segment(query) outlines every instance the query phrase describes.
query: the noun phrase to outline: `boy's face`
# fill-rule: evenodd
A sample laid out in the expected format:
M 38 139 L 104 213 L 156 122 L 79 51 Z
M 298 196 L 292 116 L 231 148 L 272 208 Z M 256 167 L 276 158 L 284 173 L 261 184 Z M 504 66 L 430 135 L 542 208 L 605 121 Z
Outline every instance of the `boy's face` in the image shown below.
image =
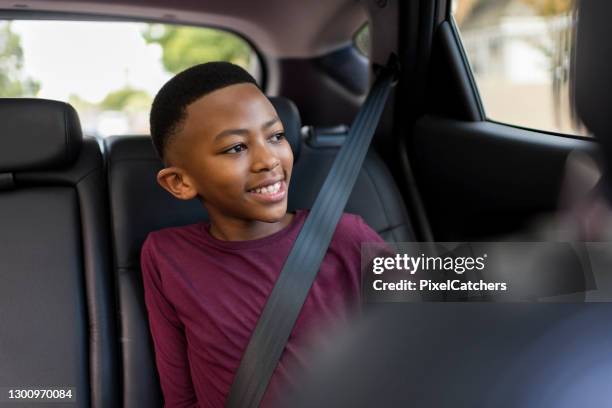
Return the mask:
M 198 195 L 202 198 L 212 220 L 219 222 L 230 220 L 277 222 L 286 215 L 288 189 L 293 163 L 293 155 L 289 144 L 284 137 L 284 128 L 272 104 L 255 85 L 244 83 L 222 88 L 204 96 L 187 107 L 183 126 L 168 147 L 168 161 L 174 166 L 162 170 L 158 176 L 159 183 L 179 198 L 190 199 Z M 161 176 L 165 170 L 170 177 Z

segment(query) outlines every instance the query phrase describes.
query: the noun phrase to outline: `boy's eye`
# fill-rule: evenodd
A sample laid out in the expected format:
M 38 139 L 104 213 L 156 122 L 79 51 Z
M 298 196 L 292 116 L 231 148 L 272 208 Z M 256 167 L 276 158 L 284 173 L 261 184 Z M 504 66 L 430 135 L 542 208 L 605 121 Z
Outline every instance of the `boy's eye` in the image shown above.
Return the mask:
M 242 143 L 240 143 L 224 151 L 223 153 L 234 153 L 232 154 L 238 153 L 246 149 L 246 145 Z
M 285 136 L 284 132 L 278 132 L 270 137 L 270 141 L 271 140 L 274 142 L 280 142 Z

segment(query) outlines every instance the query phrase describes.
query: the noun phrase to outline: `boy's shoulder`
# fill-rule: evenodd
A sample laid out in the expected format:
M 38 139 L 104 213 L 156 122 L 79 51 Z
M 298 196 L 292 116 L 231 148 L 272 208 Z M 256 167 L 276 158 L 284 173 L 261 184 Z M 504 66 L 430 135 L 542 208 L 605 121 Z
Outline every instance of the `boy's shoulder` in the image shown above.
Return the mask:
M 165 248 L 174 247 L 183 243 L 191 243 L 202 240 L 202 231 L 205 226 L 203 222 L 182 226 L 168 227 L 150 232 L 147 236 L 142 247 L 144 251 L 152 250 L 155 247 Z M 344 212 L 341 217 L 336 227 L 332 240 L 332 244 L 337 243 L 357 243 L 375 241 L 383 241 L 376 232 L 365 222 L 361 216 L 353 213 Z M 298 210 L 297 214 L 301 216 L 295 221 L 302 224 L 304 220 L 309 214 L 310 210 Z
M 347 212 L 344 212 L 336 228 L 334 236 L 334 240 L 336 239 L 354 241 L 359 242 L 382 241 L 378 234 L 368 225 L 360 215 Z
M 353 213 L 344 212 L 339 220 L 337 228 L 348 229 L 354 228 L 364 223 L 364 222 L 361 216 Z
M 171 242 L 176 243 L 177 241 L 190 240 L 195 238 L 203 226 L 201 222 L 182 226 L 166 227 L 161 229 L 149 232 L 143 244 L 143 249 L 157 245 L 164 245 Z
M 353 233 L 359 232 L 365 224 L 366 227 L 367 225 L 360 215 L 355 214 L 347 212 L 343 212 L 340 219 L 337 224 L 335 231 L 335 235 L 341 232 L 344 236 L 346 232 Z M 305 218 L 309 216 L 311 211 L 310 209 L 305 209 L 297 211 L 301 212 L 305 213 L 306 217 Z

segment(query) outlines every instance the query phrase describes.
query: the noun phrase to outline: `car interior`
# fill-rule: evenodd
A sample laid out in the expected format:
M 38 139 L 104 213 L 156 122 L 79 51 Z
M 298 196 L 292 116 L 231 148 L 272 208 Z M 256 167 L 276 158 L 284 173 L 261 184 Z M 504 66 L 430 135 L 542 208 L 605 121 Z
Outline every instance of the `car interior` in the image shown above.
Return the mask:
M 385 0 L 277 1 L 121 0 L 1 1 L 0 14 L 3 20 L 146 21 L 223 28 L 241 36 L 256 50 L 262 73 L 260 83 L 280 116 L 294 155 L 294 166 L 289 195 L 289 210 L 311 208 L 373 80 L 373 64 L 383 65 L 391 53 L 398 55 L 400 72 L 345 210 L 359 215 L 388 242 L 431 241 L 478 241 L 512 234 L 557 210 L 568 155 L 576 151 L 600 158 L 598 138 L 513 125 L 488 118 L 452 11 L 452 0 Z M 147 134 L 90 135 L 82 130 L 78 112 L 68 103 L 33 97 L 0 98 L 0 323 L 0 388 L 66 384 L 77 389 L 77 400 L 70 406 L 117 407 L 162 407 L 163 403 L 147 319 L 140 267 L 140 249 L 149 232 L 208 219 L 199 201 L 177 201 L 156 183 L 156 173 L 163 167 Z M 365 57 L 354 45 L 354 34 L 367 23 L 370 33 L 370 54 Z

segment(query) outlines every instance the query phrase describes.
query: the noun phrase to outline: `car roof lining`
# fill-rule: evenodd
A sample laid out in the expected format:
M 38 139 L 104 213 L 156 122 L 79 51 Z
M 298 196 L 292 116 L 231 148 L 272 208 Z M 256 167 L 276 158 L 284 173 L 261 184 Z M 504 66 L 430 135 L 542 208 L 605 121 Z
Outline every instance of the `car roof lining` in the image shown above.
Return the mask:
M 41 12 L 68 13 L 74 19 L 76 15 L 87 15 L 91 20 L 97 16 L 105 20 L 109 19 L 151 21 L 178 24 L 185 24 L 226 28 L 243 36 L 250 41 L 266 56 L 277 58 L 310 58 L 322 55 L 343 46 L 352 41 L 353 35 L 367 19 L 367 12 L 362 2 L 351 0 L 330 0 L 322 2 L 317 0 L 269 0 L 265 2 L 247 2 L 236 0 L 210 0 L 203 2 L 196 0 L 176 0 L 172 2 L 161 0 L 123 0 L 91 1 L 69 0 L 65 1 L 34 0 L 12 1 L 0 0 L 0 12 L 4 11 L 6 18 L 11 18 L 11 10 L 26 18 L 28 13 Z

